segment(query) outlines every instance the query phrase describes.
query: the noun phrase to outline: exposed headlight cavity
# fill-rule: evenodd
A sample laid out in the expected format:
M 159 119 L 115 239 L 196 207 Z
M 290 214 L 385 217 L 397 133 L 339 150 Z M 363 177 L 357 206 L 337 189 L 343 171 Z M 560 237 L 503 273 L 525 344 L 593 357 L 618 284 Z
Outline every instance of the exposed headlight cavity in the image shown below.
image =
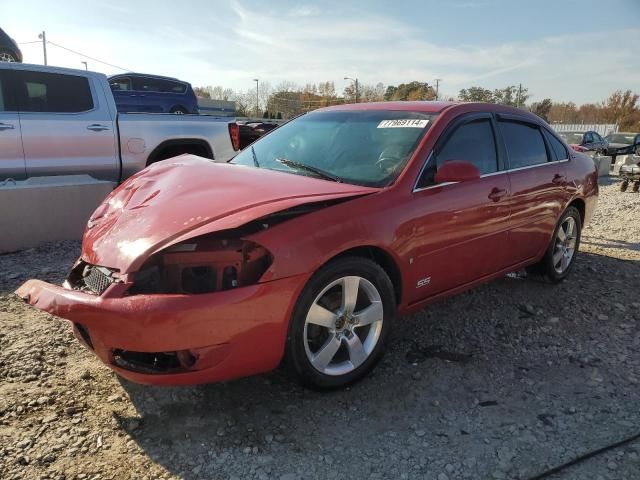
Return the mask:
M 224 238 L 219 234 L 195 238 L 173 246 L 155 255 L 135 274 L 134 284 L 129 290 L 129 294 L 177 293 L 188 294 L 201 294 L 227 290 L 257 283 L 271 264 L 272 257 L 266 249 L 252 242 L 236 238 Z

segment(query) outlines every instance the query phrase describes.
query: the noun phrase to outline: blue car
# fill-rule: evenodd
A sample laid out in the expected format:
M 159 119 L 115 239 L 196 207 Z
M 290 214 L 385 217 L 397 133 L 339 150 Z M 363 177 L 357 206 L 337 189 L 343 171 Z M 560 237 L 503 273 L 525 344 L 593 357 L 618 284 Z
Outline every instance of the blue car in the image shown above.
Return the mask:
M 127 73 L 109 77 L 109 83 L 119 112 L 149 112 L 154 113 L 199 114 L 197 98 L 190 84 L 174 78 L 136 73 Z

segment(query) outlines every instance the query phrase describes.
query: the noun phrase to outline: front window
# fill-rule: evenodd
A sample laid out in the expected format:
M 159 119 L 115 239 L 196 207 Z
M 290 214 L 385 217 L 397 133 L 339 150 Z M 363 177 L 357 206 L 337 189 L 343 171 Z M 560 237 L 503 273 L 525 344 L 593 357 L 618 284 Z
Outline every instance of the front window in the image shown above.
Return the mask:
M 322 111 L 307 114 L 282 126 L 244 150 L 233 159 L 231 163 L 329 179 L 358 185 L 378 187 L 388 185 L 399 175 L 425 133 L 433 122 L 435 115 L 417 112 L 399 111 Z
M 558 135 L 562 138 L 569 144 L 578 144 L 578 145 L 582 143 L 584 134 L 583 133 L 571 132 L 558 132 Z

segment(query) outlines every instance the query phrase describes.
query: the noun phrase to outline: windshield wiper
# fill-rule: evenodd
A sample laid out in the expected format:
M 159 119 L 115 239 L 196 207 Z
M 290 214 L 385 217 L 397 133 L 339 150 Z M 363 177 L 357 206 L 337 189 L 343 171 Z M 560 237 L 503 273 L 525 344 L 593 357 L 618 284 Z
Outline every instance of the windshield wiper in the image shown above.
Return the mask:
M 332 174 L 318 168 L 297 161 L 284 158 L 275 158 L 276 161 L 285 165 L 304 170 L 308 171 L 324 179 L 342 183 L 342 179 Z
M 253 159 L 254 166 L 258 168 L 260 168 L 260 164 L 259 163 L 253 146 L 251 146 L 251 150 Z

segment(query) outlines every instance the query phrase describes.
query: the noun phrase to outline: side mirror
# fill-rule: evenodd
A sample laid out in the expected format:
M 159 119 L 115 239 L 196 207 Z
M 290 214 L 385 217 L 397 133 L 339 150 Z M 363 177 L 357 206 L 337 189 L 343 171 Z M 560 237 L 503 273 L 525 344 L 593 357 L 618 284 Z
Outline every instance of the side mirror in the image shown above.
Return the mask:
M 434 178 L 436 183 L 455 182 L 461 182 L 479 179 L 481 174 L 478 168 L 472 162 L 457 160 L 453 160 L 449 161 L 446 161 L 437 171 Z

